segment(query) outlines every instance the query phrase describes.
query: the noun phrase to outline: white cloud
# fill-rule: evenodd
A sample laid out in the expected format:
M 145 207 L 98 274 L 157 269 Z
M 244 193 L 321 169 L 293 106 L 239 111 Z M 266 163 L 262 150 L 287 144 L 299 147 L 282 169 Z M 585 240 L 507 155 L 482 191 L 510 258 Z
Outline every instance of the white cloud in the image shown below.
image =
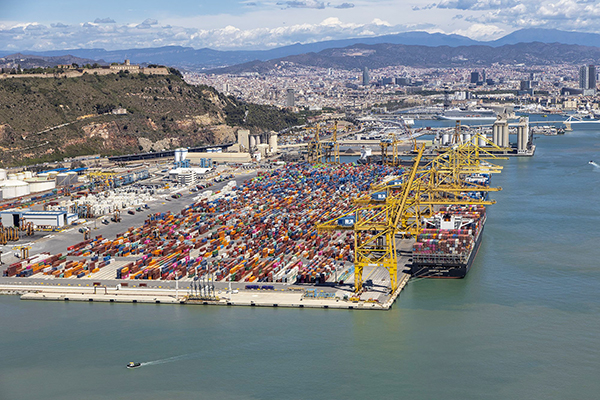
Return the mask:
M 392 26 L 389 22 L 382 20 L 378 18 L 375 18 L 372 22 L 372 24 L 380 26 L 385 26 L 390 27 Z
M 96 18 L 94 22 L 94 23 L 98 24 L 105 23 L 107 24 L 112 23 L 116 23 L 116 21 L 109 17 L 105 17 L 107 18 Z
M 584 31 L 598 32 L 600 28 L 597 21 L 600 17 L 600 5 L 597 0 L 561 0 L 557 1 L 537 0 L 527 0 L 511 6 L 490 10 L 481 14 L 468 16 L 465 21 L 486 24 L 499 24 L 514 28 L 524 28 L 537 27 Z
M 167 25 L 160 25 L 158 21 L 149 19 L 139 24 L 94 23 L 88 22 L 71 26 L 57 25 L 50 27 L 40 24 L 22 24 L 0 29 L 0 49 L 8 48 L 8 44 L 15 44 L 22 49 L 37 49 L 41 46 L 48 50 L 64 48 L 81 48 L 102 47 L 108 50 L 130 48 L 153 47 L 171 45 L 190 46 L 196 48 L 210 47 L 220 49 L 263 48 L 281 46 L 300 42 L 305 43 L 329 39 L 338 39 L 400 33 L 412 27 L 405 25 L 392 25 L 386 21 L 376 18 L 371 23 L 361 24 L 343 21 L 336 17 L 330 17 L 313 24 L 307 23 L 265 28 L 241 29 L 232 25 L 216 29 L 198 29 Z
M 110 17 L 96 18 L 93 22 L 55 21 L 34 22 L 20 21 L 0 21 L 0 49 L 35 49 L 41 46 L 48 50 L 56 49 L 101 47 L 107 50 L 175 45 L 221 49 L 264 49 L 296 43 L 308 43 L 332 39 L 385 35 L 414 30 L 425 30 L 429 32 L 454 33 L 465 35 L 475 39 L 492 39 L 520 28 L 541 27 L 585 31 L 600 31 L 600 0 L 413 0 L 409 2 L 389 0 L 242 0 L 243 12 L 235 14 L 226 13 L 211 15 L 197 14 L 177 15 L 169 13 L 149 15 L 150 19 L 115 23 Z M 151 17 L 160 15 L 160 21 Z
M 479 40 L 483 40 L 483 41 L 496 39 L 506 33 L 504 30 L 494 25 L 474 23 L 466 29 L 460 29 L 452 32 L 459 35 L 466 36 L 472 39 Z
M 438 3 L 437 8 L 449 9 L 468 10 L 483 10 L 500 9 L 514 6 L 521 3 L 516 0 L 443 0 Z

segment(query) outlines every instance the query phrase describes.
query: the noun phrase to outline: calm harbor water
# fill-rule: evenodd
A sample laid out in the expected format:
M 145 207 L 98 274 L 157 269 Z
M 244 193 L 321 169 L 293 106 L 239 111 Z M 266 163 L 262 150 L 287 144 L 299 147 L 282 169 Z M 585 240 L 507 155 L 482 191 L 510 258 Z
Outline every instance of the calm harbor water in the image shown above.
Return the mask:
M 492 195 L 499 202 L 489 208 L 482 246 L 472 270 L 465 280 L 421 280 L 410 283 L 390 312 L 367 312 L 331 310 L 74 303 L 20 301 L 17 297 L 0 295 L 0 399 L 251 399 L 592 399 L 597 399 L 600 391 L 600 214 L 600 169 L 587 162 L 600 159 L 600 133 L 580 131 L 561 136 L 536 138 L 537 152 L 534 158 L 499 161 L 506 169 L 492 181 L 505 189 Z M 149 362 L 137 370 L 125 370 L 128 361 Z

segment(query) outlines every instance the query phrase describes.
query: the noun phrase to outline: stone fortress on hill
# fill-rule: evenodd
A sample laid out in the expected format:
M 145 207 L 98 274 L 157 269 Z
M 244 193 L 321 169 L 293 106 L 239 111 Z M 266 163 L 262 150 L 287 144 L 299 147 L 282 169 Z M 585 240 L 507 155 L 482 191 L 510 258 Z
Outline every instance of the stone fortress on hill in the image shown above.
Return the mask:
M 102 75 L 117 74 L 123 71 L 136 74 L 139 73 L 143 73 L 149 75 L 168 75 L 169 71 L 168 68 L 162 66 L 150 67 L 142 67 L 136 64 L 131 64 L 127 58 L 123 64 L 114 63 L 108 66 L 101 66 L 94 68 L 80 68 L 70 64 L 62 65 L 58 65 L 59 72 L 47 73 L 12 74 L 4 73 L 0 74 L 0 79 L 23 78 L 30 78 L 34 77 L 39 78 L 53 78 L 68 77 L 66 78 L 80 77 L 86 74 L 97 75 Z

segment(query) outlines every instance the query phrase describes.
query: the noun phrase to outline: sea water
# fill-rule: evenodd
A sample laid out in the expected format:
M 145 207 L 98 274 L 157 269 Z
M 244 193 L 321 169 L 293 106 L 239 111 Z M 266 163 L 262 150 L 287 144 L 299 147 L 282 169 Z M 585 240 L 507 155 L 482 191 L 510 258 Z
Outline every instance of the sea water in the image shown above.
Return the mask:
M 536 156 L 497 161 L 505 170 L 491 182 L 504 190 L 491 195 L 498 203 L 489 207 L 483 242 L 471 271 L 464 280 L 416 280 L 407 286 L 390 312 L 336 310 L 23 301 L 14 296 L 0 296 L 0 399 L 223 399 L 597 399 L 600 392 L 600 185 L 600 169 L 588 162 L 600 159 L 600 132 L 574 132 L 561 136 L 536 138 Z M 124 366 L 131 361 L 144 363 L 139 369 L 127 370 Z

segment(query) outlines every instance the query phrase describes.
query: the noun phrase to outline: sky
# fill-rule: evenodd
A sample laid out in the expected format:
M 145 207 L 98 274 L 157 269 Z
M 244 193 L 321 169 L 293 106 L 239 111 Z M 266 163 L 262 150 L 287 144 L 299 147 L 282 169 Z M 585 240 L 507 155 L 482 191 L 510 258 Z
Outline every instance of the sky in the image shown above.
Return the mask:
M 600 0 L 333 0 L 329 1 L 311 0 L 184 0 L 180 1 L 150 0 L 105 0 L 92 2 L 68 0 L 0 0 L 0 50 L 16 51 L 31 50 L 40 51 L 85 48 L 102 48 L 108 50 L 174 45 L 223 50 L 266 49 L 297 43 L 308 43 L 326 40 L 375 36 L 411 31 L 422 31 L 464 35 L 476 40 L 493 40 L 522 28 L 553 28 L 584 32 L 600 32 Z

